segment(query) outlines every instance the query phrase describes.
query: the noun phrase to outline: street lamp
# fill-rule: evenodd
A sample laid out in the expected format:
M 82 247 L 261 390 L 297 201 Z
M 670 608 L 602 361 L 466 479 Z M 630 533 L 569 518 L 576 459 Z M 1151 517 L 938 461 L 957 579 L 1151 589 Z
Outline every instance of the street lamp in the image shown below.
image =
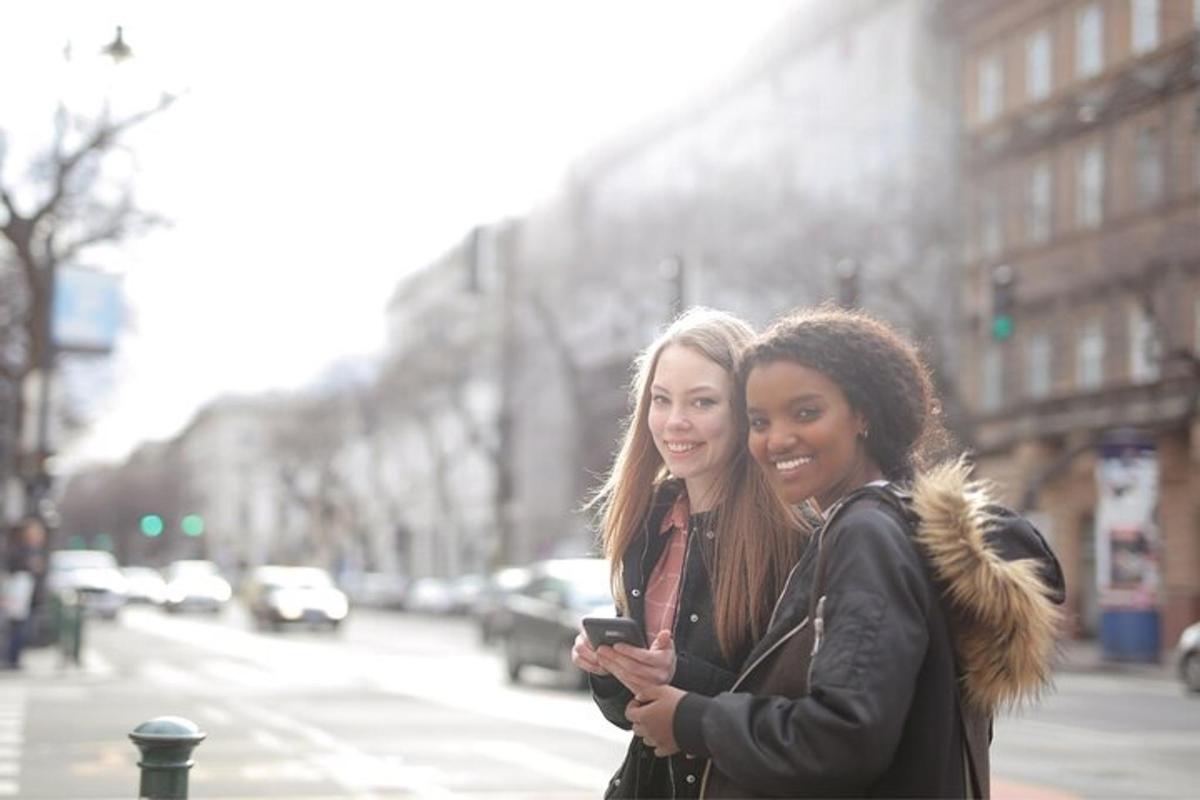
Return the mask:
M 34 288 L 33 296 L 34 310 L 33 318 L 39 323 L 36 329 L 41 341 L 37 366 L 39 374 L 34 461 L 26 492 L 26 514 L 34 514 L 44 519 L 56 513 L 48 497 L 52 481 L 51 471 L 49 467 L 52 456 L 49 431 L 51 415 L 53 382 L 59 353 L 65 349 L 56 341 L 54 324 L 59 292 L 59 263 L 56 255 L 50 254 L 45 262 L 42 286 Z M 122 26 L 117 26 L 114 39 L 99 52 L 112 59 L 113 65 L 118 65 L 132 57 L 132 50 L 124 40 Z M 65 57 L 70 58 L 69 47 Z
M 682 313 L 685 305 L 685 267 L 683 259 L 678 255 L 671 255 L 661 261 L 658 268 L 659 276 L 669 284 L 671 292 L 670 301 L 670 315 L 672 319 Z

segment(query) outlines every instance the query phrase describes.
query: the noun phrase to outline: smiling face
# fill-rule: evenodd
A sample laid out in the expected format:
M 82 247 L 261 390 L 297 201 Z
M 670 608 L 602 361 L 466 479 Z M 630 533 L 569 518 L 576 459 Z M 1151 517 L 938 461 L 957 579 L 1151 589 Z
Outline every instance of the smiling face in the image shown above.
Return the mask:
M 868 454 L 859 433 L 866 430 L 866 419 L 852 408 L 838 385 L 822 373 L 791 361 L 779 360 L 755 365 L 747 377 L 747 401 L 750 430 L 748 444 L 752 455 L 765 470 L 778 491 L 789 503 L 796 504 L 812 497 L 824 511 L 849 491 L 883 476 Z
M 650 389 L 650 404 L 647 421 L 654 442 L 670 473 L 684 480 L 695 511 L 704 510 L 713 501 L 712 490 L 723 471 L 729 467 L 737 437 L 732 405 L 733 379 L 722 367 L 690 347 L 670 344 L 659 354 Z

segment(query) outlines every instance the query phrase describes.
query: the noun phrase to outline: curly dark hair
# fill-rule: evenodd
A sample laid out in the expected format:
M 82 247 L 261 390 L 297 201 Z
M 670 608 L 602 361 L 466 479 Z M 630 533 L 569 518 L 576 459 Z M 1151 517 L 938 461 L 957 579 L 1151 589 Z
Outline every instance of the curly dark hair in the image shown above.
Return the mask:
M 943 445 L 945 436 L 931 376 L 916 347 L 886 323 L 865 313 L 830 306 L 798 311 L 779 318 L 751 343 L 741 365 L 742 386 L 752 367 L 785 360 L 814 369 L 830 378 L 840 387 L 851 407 L 866 418 L 869 434 L 865 442 L 868 453 L 890 481 L 908 481 L 926 462 L 926 453 Z

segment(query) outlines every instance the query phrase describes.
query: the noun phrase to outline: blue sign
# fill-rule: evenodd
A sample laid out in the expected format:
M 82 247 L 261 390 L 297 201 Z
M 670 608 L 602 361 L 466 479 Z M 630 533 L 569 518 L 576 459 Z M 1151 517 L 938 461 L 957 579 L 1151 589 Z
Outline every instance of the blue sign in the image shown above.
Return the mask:
M 119 277 L 81 267 L 58 267 L 55 280 L 53 311 L 53 329 L 55 345 L 61 350 L 96 353 L 109 353 L 113 348 L 123 315 L 122 296 Z

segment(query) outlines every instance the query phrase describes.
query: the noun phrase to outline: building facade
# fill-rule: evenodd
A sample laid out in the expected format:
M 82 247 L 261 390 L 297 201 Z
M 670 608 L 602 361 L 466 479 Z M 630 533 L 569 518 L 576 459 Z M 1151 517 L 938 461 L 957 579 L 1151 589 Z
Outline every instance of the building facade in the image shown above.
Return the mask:
M 971 223 L 965 259 L 967 378 L 981 470 L 1009 491 L 1009 499 L 1039 517 L 1063 560 L 1076 634 L 1106 636 L 1108 620 L 1135 610 L 1156 617 L 1158 648 L 1172 645 L 1180 630 L 1200 616 L 1200 437 L 1196 411 L 1200 377 L 1200 49 L 1200 1 L 1186 0 L 999 0 L 946 4 L 962 50 L 964 159 Z M 1143 464 L 1149 478 L 1138 492 L 1113 482 L 1114 470 Z M 1144 491 L 1144 510 L 1130 511 L 1131 496 Z M 1141 519 L 1112 525 L 1114 509 Z

